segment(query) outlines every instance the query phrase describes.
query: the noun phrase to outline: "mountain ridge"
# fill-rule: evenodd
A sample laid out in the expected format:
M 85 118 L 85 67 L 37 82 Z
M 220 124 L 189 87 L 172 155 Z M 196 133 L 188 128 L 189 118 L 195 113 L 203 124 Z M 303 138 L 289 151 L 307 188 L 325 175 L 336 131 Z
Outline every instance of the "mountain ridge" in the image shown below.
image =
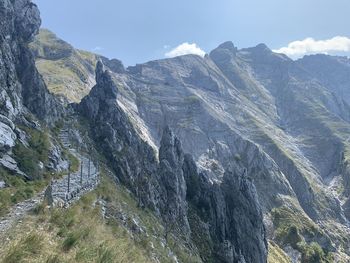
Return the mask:
M 184 248 L 182 252 L 193 256 L 200 262 L 266 262 L 269 253 L 269 263 L 279 261 L 274 257 L 287 258 L 292 262 L 347 262 L 349 258 L 350 181 L 349 150 L 350 118 L 349 61 L 344 58 L 316 55 L 293 61 L 284 55 L 275 53 L 262 43 L 252 48 L 237 49 L 230 40 L 220 45 L 204 57 L 189 55 L 152 61 L 125 68 L 121 61 L 78 50 L 49 31 L 43 29 L 32 45 L 30 53 L 27 45 L 37 31 L 40 23 L 36 6 L 25 0 L 0 0 L 8 27 L 2 29 L 0 46 L 1 58 L 12 71 L 0 70 L 0 81 L 6 96 L 2 100 L 4 107 L 12 101 L 12 111 L 1 109 L 0 129 L 6 135 L 0 148 L 1 169 L 6 164 L 5 172 L 1 171 L 1 179 L 13 189 L 8 173 L 30 180 L 41 174 L 62 172 L 71 169 L 65 165 L 75 158 L 64 153 L 67 149 L 58 143 L 57 132 L 62 125 L 72 123 L 72 136 L 81 149 L 98 159 L 110 173 L 109 178 L 124 185 L 135 199 L 139 210 L 148 209 L 158 217 L 164 230 L 164 244 L 171 249 L 169 238 L 173 238 Z M 106 212 L 123 225 L 123 216 L 113 215 L 114 207 Z M 36 157 L 30 162 L 24 158 L 29 151 Z M 22 13 L 24 6 L 29 6 L 31 12 Z M 110 197 L 102 200 L 107 208 Z M 5 38 L 8 33 L 13 34 L 13 39 Z M 42 76 L 35 70 L 34 55 L 37 67 Z M 12 85 L 6 79 L 20 84 Z M 11 44 L 19 47 L 12 51 Z

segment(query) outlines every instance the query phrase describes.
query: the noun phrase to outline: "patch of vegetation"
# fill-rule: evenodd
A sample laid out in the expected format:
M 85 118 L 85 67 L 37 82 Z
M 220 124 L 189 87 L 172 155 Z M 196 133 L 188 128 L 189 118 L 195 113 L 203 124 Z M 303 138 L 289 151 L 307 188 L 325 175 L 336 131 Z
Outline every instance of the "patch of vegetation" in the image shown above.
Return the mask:
M 68 209 L 49 209 L 44 205 L 39 206 L 37 211 L 27 216 L 20 225 L 14 227 L 8 232 L 12 234 L 9 240 L 0 238 L 0 258 L 12 258 L 14 254 L 12 248 L 27 238 L 30 233 L 41 237 L 40 249 L 35 253 L 20 253 L 20 258 L 14 258 L 18 261 L 8 261 L 4 262 L 45 262 L 49 263 L 96 262 L 106 263 L 111 262 L 135 262 L 140 263 L 153 262 L 152 258 L 156 256 L 161 263 L 175 262 L 169 255 L 169 250 L 167 246 L 163 247 L 163 228 L 153 213 L 146 209 L 142 209 L 137 206 L 137 202 L 127 190 L 121 186 L 115 184 L 111 178 L 103 175 L 101 184 L 96 190 L 86 195 L 75 204 Z M 184 244 L 172 236 L 168 245 L 176 254 L 180 262 L 189 263 L 199 262 L 198 257 L 191 254 Z M 102 199 L 107 202 L 109 211 L 122 213 L 128 218 L 124 223 L 116 218 L 104 219 L 101 214 L 101 204 L 96 201 Z M 144 230 L 139 233 L 130 234 L 130 230 L 126 228 L 125 222 L 129 222 L 135 217 Z
M 43 246 L 43 242 L 42 237 L 38 234 L 34 232 L 28 234 L 10 247 L 7 253 L 4 258 L 3 257 L 2 263 L 17 263 L 24 262 L 25 257 L 26 258 L 33 257 L 39 254 L 40 250 Z
M 52 132 L 55 137 L 58 138 L 59 134 L 60 134 L 61 130 L 64 126 L 64 121 L 62 120 L 60 120 L 56 122 L 54 127 L 52 128 Z
M 317 236 L 322 236 L 323 234 L 321 230 L 308 218 L 300 211 L 293 206 L 284 206 L 272 209 L 272 213 L 273 222 L 276 228 L 276 240 L 280 243 L 284 245 L 289 245 L 300 252 L 302 255 L 302 262 L 307 263 L 329 263 L 333 262 L 332 256 L 316 242 L 312 242 L 309 244 L 305 242 L 303 236 L 306 236 L 311 239 Z
M 1 246 L 0 257 L 5 259 L 2 263 L 37 262 L 61 263 L 82 262 L 138 262 L 142 263 L 147 262 L 152 262 L 146 251 L 141 247 L 130 237 L 128 233 L 121 228 L 113 228 L 105 223 L 101 217 L 100 208 L 93 204 L 97 197 L 96 193 L 90 193 L 82 200 L 67 210 L 55 209 L 50 210 L 46 209 L 40 215 L 32 214 L 25 219 L 24 223 L 11 231 L 11 240 Z M 34 254 L 31 249 L 27 249 L 22 245 L 23 241 L 29 239 L 28 235 L 28 231 L 34 235 L 41 236 L 40 248 Z
M 72 248 L 81 240 L 88 236 L 90 231 L 86 228 L 87 229 L 79 229 L 71 232 L 67 234 L 67 235 L 63 242 L 62 247 L 63 251 L 67 252 L 68 251 Z
M 291 261 L 290 259 L 280 247 L 276 244 L 272 242 L 269 242 L 268 247 L 268 263 L 291 263 Z
M 46 131 L 43 132 L 38 130 L 32 129 L 26 127 L 21 128 L 26 131 L 29 136 L 29 148 L 18 141 L 13 149 L 14 157 L 20 169 L 25 173 L 33 180 L 42 179 L 43 173 L 39 166 L 39 161 L 44 165 L 48 162 L 48 158 L 50 149 L 50 142 L 48 132 Z
M 331 254 L 326 252 L 322 249 L 318 243 L 313 242 L 310 244 L 308 244 L 304 242 L 300 242 L 298 245 L 298 249 L 302 254 L 302 262 L 307 263 L 330 263 L 334 261 L 332 256 Z
M 25 131 L 29 137 L 28 142 L 28 147 L 18 141 L 16 145 L 13 149 L 14 158 L 18 164 L 18 167 L 27 175 L 30 180 L 13 175 L 3 168 L 0 168 L 0 179 L 5 181 L 7 187 L 0 190 L 0 216 L 2 216 L 9 212 L 10 207 L 22 201 L 29 199 L 34 196 L 34 194 L 44 189 L 52 175 L 47 173 L 44 167 L 47 163 L 50 149 L 50 141 L 48 131 L 42 131 L 25 127 L 20 128 Z M 41 161 L 43 167 L 38 166 Z
M 67 56 L 71 54 L 73 49 L 71 45 L 70 45 L 64 41 L 60 40 L 55 34 L 50 31 L 46 29 L 41 29 L 39 33 L 36 37 L 34 41 L 30 45 L 31 49 L 35 52 L 36 56 L 44 58 L 57 59 Z
M 72 172 L 76 172 L 78 171 L 80 166 L 80 162 L 78 158 L 69 152 L 68 151 L 67 156 L 68 160 L 70 164 L 70 171 Z
M 212 255 L 213 245 L 209 236 L 204 233 L 200 229 L 201 224 L 201 220 L 197 214 L 196 210 L 195 209 L 191 204 L 189 207 L 189 223 L 191 227 L 192 230 L 191 237 L 193 241 L 196 245 L 198 249 L 202 259 L 206 262 L 212 262 L 213 260 L 213 253 Z
M 46 261 L 46 263 L 61 263 L 62 261 L 60 260 L 60 256 L 58 255 L 51 255 L 51 257 L 50 255 Z
M 289 244 L 293 247 L 296 247 L 297 243 L 301 241 L 301 235 L 307 235 L 311 237 L 315 236 L 320 231 L 316 225 L 301 211 L 295 207 L 291 204 L 290 206 L 282 206 L 278 208 L 274 208 L 271 213 L 274 225 L 276 228 L 276 239 L 280 242 L 285 244 Z
M 298 249 L 297 244 L 302 241 L 302 236 L 300 235 L 298 227 L 295 225 L 291 225 L 288 229 L 287 233 L 286 231 L 286 235 L 283 240 L 283 242 L 286 244 L 290 244 L 294 249 Z
M 3 189 L 0 189 L 0 217 L 8 213 L 10 208 L 11 207 L 19 202 L 26 200 L 34 196 L 35 193 L 42 190 L 46 185 L 47 181 L 24 181 L 24 179 L 10 174 L 4 169 L 0 167 L 0 178 L 5 181 L 7 187 Z
M 36 65 L 50 91 L 55 94 L 66 98 L 72 102 L 79 102 L 89 91 L 94 84 L 93 76 L 97 60 L 97 55 L 86 51 L 76 50 L 68 43 L 60 39 L 54 34 L 48 30 L 42 28 L 34 41 L 30 46 L 36 56 Z

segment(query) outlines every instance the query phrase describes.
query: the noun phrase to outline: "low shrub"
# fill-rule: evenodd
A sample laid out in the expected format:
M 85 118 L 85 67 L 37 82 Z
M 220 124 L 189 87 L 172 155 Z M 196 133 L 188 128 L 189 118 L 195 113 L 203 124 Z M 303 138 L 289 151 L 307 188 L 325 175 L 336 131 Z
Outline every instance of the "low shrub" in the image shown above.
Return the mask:
M 314 242 L 313 241 L 310 245 L 304 242 L 300 242 L 298 245 L 298 249 L 302 254 L 302 262 L 307 263 L 329 263 L 333 262 L 333 258 L 330 254 L 325 252 L 318 243 Z

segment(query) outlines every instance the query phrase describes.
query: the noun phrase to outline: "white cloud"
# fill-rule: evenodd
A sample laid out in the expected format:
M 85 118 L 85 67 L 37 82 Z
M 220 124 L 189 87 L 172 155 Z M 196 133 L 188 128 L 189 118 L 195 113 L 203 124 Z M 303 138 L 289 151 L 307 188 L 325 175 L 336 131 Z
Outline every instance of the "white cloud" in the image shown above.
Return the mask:
M 165 54 L 166 57 L 174 57 L 183 55 L 192 54 L 198 55 L 203 57 L 205 55 L 205 51 L 204 51 L 199 47 L 198 47 L 196 43 L 188 44 L 190 43 L 187 42 L 183 43 L 178 46 Z
M 283 53 L 289 56 L 294 57 L 298 57 L 302 56 L 306 54 L 319 53 L 342 52 L 350 52 L 350 38 L 342 36 L 337 36 L 331 39 L 321 40 L 316 40 L 312 38 L 307 38 L 300 41 L 296 41 L 289 43 L 287 47 L 283 47 L 279 49 L 273 51 L 277 53 Z

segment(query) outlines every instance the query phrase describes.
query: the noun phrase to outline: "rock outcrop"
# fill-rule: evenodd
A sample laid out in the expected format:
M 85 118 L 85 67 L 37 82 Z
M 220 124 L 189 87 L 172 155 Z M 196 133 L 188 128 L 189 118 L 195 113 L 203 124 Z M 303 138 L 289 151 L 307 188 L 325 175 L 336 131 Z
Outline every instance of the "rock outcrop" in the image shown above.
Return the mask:
M 343 198 L 337 194 L 342 187 L 335 191 L 331 187 L 341 175 L 347 173 L 346 162 L 348 158 L 347 144 L 349 125 L 346 119 L 346 103 L 333 94 L 327 86 L 318 81 L 296 62 L 283 55 L 274 53 L 265 45 L 261 44 L 255 47 L 239 50 L 231 43 L 227 42 L 217 48 L 204 58 L 192 55 L 154 61 L 127 68 L 125 73 L 110 73 L 118 91 L 117 101 L 120 107 L 126 112 L 139 134 L 143 134 L 156 153 L 160 145 L 164 126 L 168 124 L 183 144 L 184 150 L 192 155 L 201 172 L 205 172 L 211 182 L 223 182 L 226 173 L 241 174 L 246 170 L 246 176 L 253 181 L 266 219 L 269 224 L 273 224 L 275 208 L 289 208 L 296 214 L 311 220 L 319 225 L 318 234 L 310 237 L 310 230 L 301 230 L 303 236 L 309 243 L 313 241 L 320 243 L 325 251 L 334 251 L 335 247 L 329 239 L 336 243 L 339 237 L 333 236 L 333 230 L 347 223 L 346 216 L 342 208 Z M 334 229 L 320 230 L 330 221 L 335 222 Z M 343 185 L 347 188 L 346 175 Z M 297 222 L 287 222 L 291 226 Z M 275 233 L 271 231 L 271 239 Z
M 23 175 L 12 157 L 11 147 L 14 147 L 17 141 L 21 141 L 24 133 L 18 128 L 18 124 L 26 126 L 37 126 L 32 121 L 36 118 L 50 125 L 60 118 L 64 112 L 63 107 L 58 103 L 57 99 L 48 92 L 45 84 L 35 66 L 35 61 L 28 47 L 29 43 L 38 32 L 41 22 L 38 8 L 35 4 L 28 0 L 18 0 L 14 1 L 6 0 L 0 1 L 0 14 L 1 18 L 0 25 L 0 113 L 0 161 L 3 166 L 17 174 Z M 34 115 L 33 119 L 30 115 Z
M 76 108 L 90 121 L 91 133 L 102 154 L 106 156 L 121 182 L 129 188 L 138 198 L 140 205 L 153 209 L 163 220 L 166 234 L 175 233 L 185 240 L 190 241 L 196 246 L 202 246 L 197 235 L 202 235 L 211 244 L 206 251 L 197 248 L 205 261 L 210 259 L 214 262 L 266 262 L 267 248 L 261 210 L 254 185 L 248 180 L 246 174 L 240 175 L 233 172 L 226 172 L 221 183 L 213 183 L 206 174 L 198 174 L 197 167 L 191 156 L 184 154 L 180 140 L 176 138 L 167 125 L 163 130 L 158 159 L 155 151 L 139 137 L 128 117 L 119 105 L 117 99 L 119 95 L 116 86 L 112 80 L 111 73 L 103 69 L 103 65 L 99 62 L 96 69 L 96 80 L 97 84 Z M 194 217 L 199 221 L 193 226 L 194 221 L 189 219 Z
M 28 47 L 29 42 L 33 40 L 34 37 L 38 32 L 41 22 L 39 12 L 36 5 L 28 0 L 23 0 L 11 1 L 3 0 L 0 4 L 1 17 L 7 19 L 2 19 L 1 24 L 1 41 L 0 45 L 1 51 L 1 72 L 0 77 L 2 90 L 1 99 L 1 113 L 13 121 L 19 113 L 23 113 L 23 105 L 40 118 L 50 121 L 57 119 L 60 115 L 59 105 L 54 97 L 49 94 L 43 81 L 36 68 L 34 59 Z

